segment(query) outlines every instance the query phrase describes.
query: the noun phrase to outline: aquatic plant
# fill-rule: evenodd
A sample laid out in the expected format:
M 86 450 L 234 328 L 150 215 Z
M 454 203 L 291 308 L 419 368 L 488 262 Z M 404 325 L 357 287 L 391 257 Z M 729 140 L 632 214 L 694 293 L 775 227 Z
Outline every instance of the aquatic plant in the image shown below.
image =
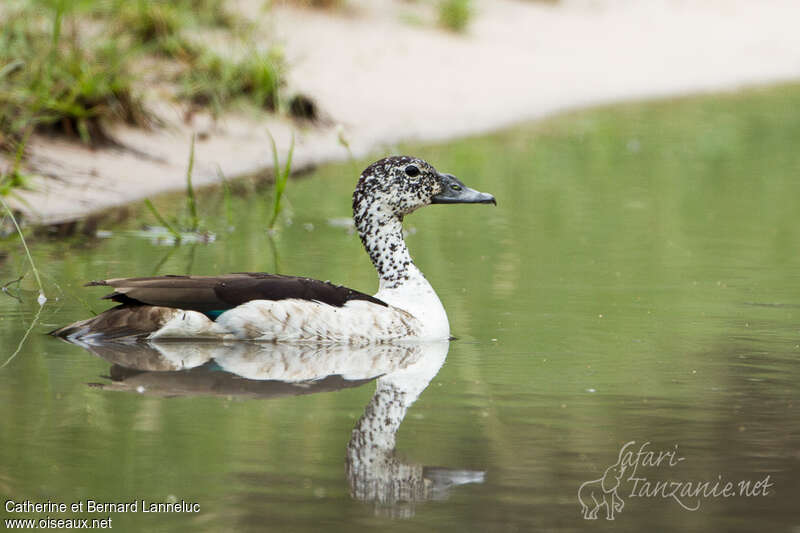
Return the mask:
M 206 242 L 214 240 L 213 235 L 207 232 L 201 231 L 196 196 L 192 181 L 195 156 L 195 135 L 192 135 L 186 174 L 186 195 L 185 204 L 188 221 L 183 231 L 179 229 L 181 225 L 175 216 L 172 223 L 162 215 L 149 198 L 144 199 L 144 204 L 165 231 L 171 234 L 173 243 L 178 244 L 185 241 L 196 242 L 202 241 Z M 140 234 L 149 238 L 158 237 L 158 227 L 153 231 L 145 231 Z
M 27 186 L 27 176 L 20 170 L 21 162 L 30 132 L 29 130 L 18 144 L 15 158 L 10 170 L 6 171 L 0 172 L 0 203 L 11 221 L 19 237 L 29 262 L 36 281 L 39 288 L 39 295 L 38 300 L 41 306 L 47 300 L 38 270 L 29 249 L 23 232 L 13 212 L 5 201 L 4 197 L 12 194 L 16 190 Z M 5 292 L 6 285 L 2 288 Z
M 189 215 L 189 227 L 190 231 L 194 232 L 198 231 L 199 225 L 199 219 L 197 211 L 197 204 L 192 181 L 192 175 L 194 166 L 195 146 L 195 135 L 193 134 L 191 139 L 190 152 L 186 175 L 186 204 Z
M 47 300 L 44 290 L 43 284 L 40 277 L 39 272 L 33 259 L 23 233 L 14 214 L 8 205 L 2 197 L 0 197 L 0 203 L 10 218 L 20 239 L 35 278 L 39 291 L 39 295 L 37 299 L 40 305 L 43 305 Z
M 234 225 L 233 220 L 232 193 L 230 185 L 220 166 L 217 164 L 217 174 L 222 184 L 223 192 L 223 199 L 226 218 L 228 230 L 231 231 Z
M 182 234 L 158 211 L 149 198 L 144 198 L 144 204 L 159 223 L 163 227 L 172 235 L 176 243 L 180 243 L 182 240 Z
M 282 198 L 286 188 L 291 170 L 295 141 L 294 134 L 292 134 L 290 144 L 285 163 L 283 168 L 281 168 L 276 144 L 272 134 L 268 132 L 270 140 L 273 158 L 274 180 L 273 205 L 272 214 L 268 227 L 269 231 L 273 229 L 279 215 L 282 210 Z

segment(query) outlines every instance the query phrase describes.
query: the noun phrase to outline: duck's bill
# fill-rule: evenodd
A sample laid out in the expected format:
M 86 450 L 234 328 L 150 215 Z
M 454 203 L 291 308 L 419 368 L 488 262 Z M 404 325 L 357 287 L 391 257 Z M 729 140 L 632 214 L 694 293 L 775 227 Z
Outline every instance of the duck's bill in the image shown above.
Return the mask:
M 497 204 L 495 197 L 490 194 L 481 192 L 470 188 L 466 186 L 454 176 L 449 174 L 440 174 L 440 180 L 442 187 L 442 192 L 432 197 L 432 204 L 439 204 L 472 203 L 489 204 Z

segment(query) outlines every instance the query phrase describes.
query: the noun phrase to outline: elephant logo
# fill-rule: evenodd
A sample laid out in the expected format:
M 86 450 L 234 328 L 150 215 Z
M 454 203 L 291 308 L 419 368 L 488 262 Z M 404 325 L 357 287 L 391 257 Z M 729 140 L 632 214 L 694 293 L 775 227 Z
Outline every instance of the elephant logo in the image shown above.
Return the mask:
M 614 520 L 615 512 L 620 513 L 624 506 L 624 501 L 617 493 L 619 485 L 626 467 L 622 460 L 622 449 L 617 462 L 607 468 L 601 478 L 585 482 L 578 488 L 578 498 L 584 519 L 591 520 L 597 519 L 600 509 L 605 507 L 606 520 Z

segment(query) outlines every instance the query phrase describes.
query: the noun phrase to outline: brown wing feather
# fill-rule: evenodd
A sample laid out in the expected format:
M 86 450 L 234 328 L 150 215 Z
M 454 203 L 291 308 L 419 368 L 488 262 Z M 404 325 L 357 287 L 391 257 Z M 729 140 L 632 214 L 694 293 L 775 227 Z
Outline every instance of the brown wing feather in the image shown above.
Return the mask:
M 127 338 L 133 339 L 143 337 L 161 328 L 177 311 L 173 308 L 135 305 L 137 306 L 129 306 L 125 304 L 109 309 L 95 317 L 77 322 L 50 332 L 50 335 L 65 338 L 75 335 L 81 337 L 98 333 L 102 333 L 106 340 L 121 340 Z
M 116 290 L 104 298 L 131 305 L 141 304 L 194 310 L 204 312 L 229 309 L 251 300 L 279 300 L 292 298 L 318 301 L 339 307 L 352 300 L 363 300 L 386 306 L 382 301 L 358 291 L 309 278 L 261 273 L 237 273 L 218 276 L 171 276 L 128 278 L 120 278 L 89 282 L 90 286 L 111 286 Z

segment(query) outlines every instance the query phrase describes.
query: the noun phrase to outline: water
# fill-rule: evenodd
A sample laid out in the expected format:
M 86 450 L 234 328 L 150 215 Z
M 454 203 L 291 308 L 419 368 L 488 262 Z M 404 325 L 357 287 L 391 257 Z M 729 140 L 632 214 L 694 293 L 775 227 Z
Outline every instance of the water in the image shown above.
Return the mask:
M 800 88 L 789 86 L 731 95 L 634 104 L 571 114 L 489 136 L 434 146 L 399 146 L 497 197 L 499 206 L 433 206 L 406 218 L 409 248 L 445 304 L 457 341 L 416 351 L 338 353 L 277 352 L 271 347 L 173 347 L 134 353 L 110 351 L 96 355 L 42 333 L 105 308 L 102 289 L 80 287 L 85 280 L 130 275 L 276 271 L 333 280 L 369 292 L 376 289 L 375 274 L 355 235 L 329 220 L 350 216 L 350 195 L 363 161 L 320 169 L 288 186 L 290 220 L 271 241 L 263 227 L 271 210 L 269 189 L 249 185 L 232 198 L 230 233 L 223 194 L 211 191 L 198 198 L 206 227 L 216 234 L 215 242 L 162 246 L 135 234 L 146 214 L 120 225 L 104 225 L 105 239 L 38 240 L 32 245 L 51 297 L 19 353 L 0 372 L 0 491 L 5 499 L 64 502 L 140 502 L 138 512 L 3 513 L 3 518 L 108 518 L 122 531 L 306 531 L 378 528 L 389 531 L 641 530 L 654 524 L 676 531 L 797 531 L 800 525 L 796 502 L 800 489 L 800 268 L 797 200 L 800 196 Z M 630 441 L 616 495 L 625 503 L 610 522 L 602 506 L 595 521 L 584 520 L 577 492 L 584 482 L 600 479 Z M 0 340 L 5 363 L 39 310 L 28 277 L 23 283 L 20 302 L 0 294 Z M 674 481 L 679 491 L 707 481 L 708 498 L 646 496 L 643 482 Z M 0 255 L 3 283 L 26 271 L 24 256 L 12 240 Z M 141 501 L 199 503 L 197 513 L 142 513 Z M 713 491 L 728 482 L 750 482 L 748 495 L 724 497 Z M 333 369 L 342 375 L 291 385 L 274 380 L 287 375 L 318 378 Z M 182 197 L 158 202 L 167 214 L 184 211 Z M 614 496 L 591 484 L 580 495 L 609 498 Z M 671 452 L 655 467 L 643 452 Z

